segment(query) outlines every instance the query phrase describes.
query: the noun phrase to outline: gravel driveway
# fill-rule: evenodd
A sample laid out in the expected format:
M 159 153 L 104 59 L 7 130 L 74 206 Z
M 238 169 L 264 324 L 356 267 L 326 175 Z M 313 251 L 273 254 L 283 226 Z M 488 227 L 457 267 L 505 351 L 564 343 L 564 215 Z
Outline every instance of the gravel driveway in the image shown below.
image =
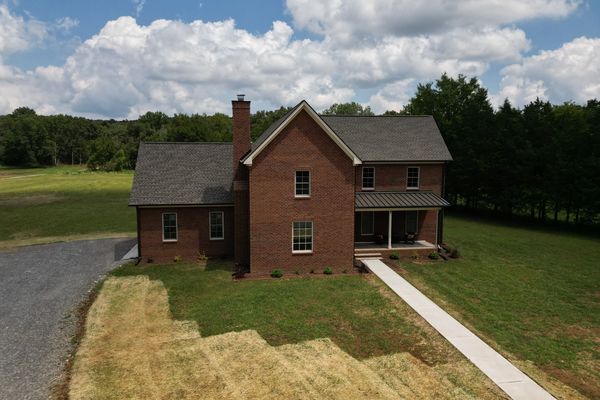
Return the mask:
M 88 291 L 135 243 L 135 239 L 119 238 L 81 241 L 24 247 L 11 250 L 0 251 L 0 399 L 48 399 L 49 388 L 60 375 L 65 358 L 71 348 L 70 339 L 74 331 L 75 308 L 85 297 Z

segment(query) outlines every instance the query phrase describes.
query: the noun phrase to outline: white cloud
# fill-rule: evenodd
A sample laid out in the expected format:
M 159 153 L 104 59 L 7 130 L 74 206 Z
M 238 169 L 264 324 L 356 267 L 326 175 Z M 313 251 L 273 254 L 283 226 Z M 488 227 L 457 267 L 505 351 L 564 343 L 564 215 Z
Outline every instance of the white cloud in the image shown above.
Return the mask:
M 452 76 L 462 73 L 470 76 L 483 74 L 492 62 L 515 63 L 504 70 L 503 93 L 515 98 L 570 95 L 568 77 L 535 73 L 538 62 L 534 57 L 521 58 L 531 46 L 523 30 L 509 24 L 525 19 L 566 16 L 579 4 L 575 1 L 535 0 L 531 2 L 503 1 L 439 2 L 435 8 L 431 3 L 382 1 L 376 2 L 312 2 L 310 7 L 302 7 L 302 0 L 289 0 L 288 5 L 296 25 L 324 35 L 317 39 L 294 39 L 294 29 L 284 22 L 275 21 L 267 32 L 259 34 L 236 28 L 233 20 L 212 22 L 157 20 L 146 26 L 138 24 L 133 17 L 122 17 L 109 22 L 95 35 L 79 45 L 63 65 L 41 67 L 27 71 L 2 64 L 2 54 L 29 49 L 37 39 L 28 32 L 37 32 L 35 23 L 10 14 L 6 5 L 0 8 L 0 33 L 0 114 L 26 104 L 42 113 L 71 113 L 94 117 L 135 118 L 146 111 L 161 110 L 168 113 L 229 112 L 229 101 L 235 93 L 243 92 L 255 102 L 254 109 L 292 105 L 306 98 L 316 109 L 323 109 L 332 104 L 354 100 L 356 91 L 366 89 L 374 93 L 369 100 L 374 111 L 397 110 L 409 100 L 416 82 L 435 79 L 445 72 Z M 559 72 L 561 63 L 569 64 L 569 59 L 552 56 L 554 68 Z M 66 18 L 59 21 L 64 29 L 72 29 L 77 22 Z M 591 84 L 582 89 L 581 93 L 595 93 L 598 89 Z M 134 5 L 143 7 L 145 1 L 137 0 Z M 588 61 L 598 60 L 588 53 Z M 15 36 L 4 32 L 21 32 Z M 595 80 L 586 76 L 587 83 Z
M 470 0 L 458 1 L 436 0 L 349 0 L 343 1 L 337 0 L 316 2 L 311 0 L 287 0 L 286 3 L 296 26 L 342 41 L 388 36 L 409 36 L 444 32 L 467 26 L 474 28 L 480 28 L 503 25 L 536 18 L 556 18 L 568 16 L 581 4 L 582 0 Z
M 559 49 L 543 51 L 533 56 L 524 58 L 520 63 L 509 65 L 501 71 L 502 78 L 499 93 L 493 97 L 494 104 L 500 104 L 506 97 L 515 104 L 522 105 L 539 98 L 556 102 L 570 101 L 583 102 L 592 98 L 600 98 L 600 38 L 591 38 L 581 37 L 564 44 Z
M 370 97 L 369 103 L 372 109 L 375 113 L 380 114 L 388 110 L 400 111 L 408 102 L 414 92 L 414 79 L 406 79 L 400 81 L 394 82 L 386 85 L 376 93 Z
M 53 25 L 53 28 L 58 30 L 64 33 L 69 33 L 71 30 L 79 25 L 79 20 L 69 17 L 63 17 L 58 19 L 57 19 Z
M 132 2 L 135 7 L 135 12 L 136 18 L 139 17 L 145 5 L 146 1 L 147 0 L 132 0 Z
M 273 23 L 272 29 L 261 35 L 254 35 L 244 30 L 236 29 L 233 20 L 206 23 L 201 21 L 187 22 L 158 20 L 147 26 L 138 25 L 132 17 L 123 17 L 107 23 L 99 33 L 81 44 L 62 66 L 26 72 L 11 68 L 6 79 L 0 79 L 0 90 L 6 93 L 8 103 L 4 108 L 13 108 L 26 104 L 35 108 L 53 109 L 58 111 L 98 117 L 134 118 L 146 111 L 159 109 L 168 112 L 229 112 L 231 95 L 239 91 L 245 92 L 250 99 L 260 99 L 267 108 L 282 104 L 293 104 L 307 97 L 316 108 L 324 108 L 334 102 L 349 101 L 355 92 L 335 79 L 336 63 L 332 63 L 320 42 L 290 40 L 293 32 L 287 24 L 277 21 Z M 26 94 L 26 88 L 37 88 L 36 95 Z M 61 89 L 56 90 L 55 85 L 62 85 Z
M 5 4 L 0 4 L 0 57 L 4 54 L 12 53 L 28 49 L 45 38 L 47 34 L 45 24 L 32 18 L 28 19 L 21 17 L 12 15 Z

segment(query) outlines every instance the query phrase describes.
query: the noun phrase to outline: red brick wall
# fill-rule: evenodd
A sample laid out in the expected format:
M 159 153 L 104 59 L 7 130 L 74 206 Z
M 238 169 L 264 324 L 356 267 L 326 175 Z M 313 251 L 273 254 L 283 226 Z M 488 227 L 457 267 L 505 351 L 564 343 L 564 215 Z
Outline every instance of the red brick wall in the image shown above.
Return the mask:
M 375 191 L 406 191 L 407 167 L 420 167 L 420 185 L 419 190 L 430 190 L 441 196 L 443 173 L 443 164 L 424 164 L 404 165 L 384 164 L 372 165 L 366 164 L 363 166 L 375 168 Z M 362 166 L 356 166 L 356 182 L 355 180 L 356 191 L 362 191 Z
M 311 269 L 320 270 L 327 266 L 338 270 L 351 267 L 353 258 L 354 214 L 354 168 L 350 159 L 327 135 L 309 115 L 302 111 L 266 149 L 256 157 L 250 170 L 250 223 L 251 271 L 259 273 L 269 272 L 276 268 L 307 271 Z M 292 254 L 292 222 L 304 220 L 313 220 L 313 254 Z M 295 170 L 306 169 L 311 171 L 311 199 L 294 199 L 294 182 Z
M 436 244 L 436 232 L 437 216 L 438 210 L 428 210 L 426 211 L 419 211 L 419 231 L 417 235 L 417 240 L 425 240 L 432 244 Z
M 233 255 L 233 207 L 174 207 L 170 208 L 139 208 L 139 239 L 141 250 L 141 261 L 146 263 L 149 257 L 153 258 L 154 262 L 172 262 L 175 256 L 180 256 L 185 260 L 195 260 L 199 250 L 204 251 L 208 257 L 221 257 Z M 177 242 L 162 242 L 162 214 L 166 212 L 177 212 L 178 236 Z M 209 240 L 209 211 L 224 211 L 224 240 Z

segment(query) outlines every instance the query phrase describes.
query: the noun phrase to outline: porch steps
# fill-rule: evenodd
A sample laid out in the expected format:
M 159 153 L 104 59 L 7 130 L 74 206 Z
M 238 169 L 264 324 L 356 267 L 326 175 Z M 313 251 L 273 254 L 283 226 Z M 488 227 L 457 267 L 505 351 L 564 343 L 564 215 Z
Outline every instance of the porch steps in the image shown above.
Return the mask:
M 371 249 L 372 250 L 365 249 L 367 250 L 355 249 L 354 254 L 354 258 L 357 260 L 376 260 L 381 259 L 383 258 L 381 253 L 377 252 L 375 252 Z
M 355 253 L 354 256 L 357 257 L 378 257 L 380 258 L 382 256 L 381 253 Z

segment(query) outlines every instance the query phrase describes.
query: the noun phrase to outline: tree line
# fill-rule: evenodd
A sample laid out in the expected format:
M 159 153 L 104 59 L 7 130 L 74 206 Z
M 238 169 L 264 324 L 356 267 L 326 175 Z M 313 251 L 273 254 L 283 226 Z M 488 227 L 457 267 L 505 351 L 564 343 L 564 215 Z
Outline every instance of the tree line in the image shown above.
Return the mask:
M 409 115 L 426 114 L 433 115 L 454 158 L 447 168 L 447 196 L 451 203 L 473 209 L 488 209 L 507 215 L 526 215 L 539 220 L 564 220 L 578 224 L 600 224 L 600 100 L 589 100 L 584 106 L 569 102 L 556 106 L 538 98 L 521 108 L 515 108 L 507 99 L 496 111 L 492 108 L 486 88 L 481 87 L 477 79 L 460 76 L 454 79 L 444 75 L 434 82 L 418 85 L 416 93 L 400 113 Z
M 527 215 L 533 218 L 571 221 L 578 224 L 599 224 L 600 208 L 600 100 L 589 100 L 584 106 L 570 102 L 558 105 L 537 99 L 518 109 L 506 101 L 496 110 L 492 107 L 487 91 L 476 79 L 463 76 L 452 78 L 444 74 L 434 82 L 418 85 L 416 93 L 402 110 L 387 110 L 384 115 L 433 115 L 454 158 L 447 168 L 446 195 L 453 204 L 473 209 L 487 209 L 507 215 Z M 62 164 L 85 164 L 92 170 L 117 170 L 134 168 L 140 141 L 231 141 L 231 119 L 225 114 L 167 115 L 161 112 L 149 112 L 132 121 L 93 120 L 65 115 L 43 116 L 28 108 L 17 108 L 13 113 L 0 117 L 0 164 L 15 166 L 48 166 Z M 270 111 L 259 111 L 252 115 L 252 139 L 256 138 L 273 122 L 287 113 L 290 108 L 283 107 Z M 369 107 L 354 102 L 331 105 L 323 114 L 375 115 Z
M 22 107 L 14 110 L 10 115 L 0 116 L 0 165 L 27 167 L 52 166 L 63 164 L 86 164 L 91 170 L 104 170 L 109 171 L 135 168 L 138 147 L 141 141 L 164 141 L 187 142 L 195 141 L 214 142 L 231 141 L 231 121 L 229 116 L 219 113 L 213 115 L 199 114 L 190 115 L 180 114 L 169 116 L 161 112 L 149 112 L 132 121 L 94 120 L 66 115 L 41 116 L 30 108 Z M 252 116 L 252 135 L 255 139 L 274 121 L 286 113 L 290 109 L 283 107 L 272 111 L 259 111 Z

